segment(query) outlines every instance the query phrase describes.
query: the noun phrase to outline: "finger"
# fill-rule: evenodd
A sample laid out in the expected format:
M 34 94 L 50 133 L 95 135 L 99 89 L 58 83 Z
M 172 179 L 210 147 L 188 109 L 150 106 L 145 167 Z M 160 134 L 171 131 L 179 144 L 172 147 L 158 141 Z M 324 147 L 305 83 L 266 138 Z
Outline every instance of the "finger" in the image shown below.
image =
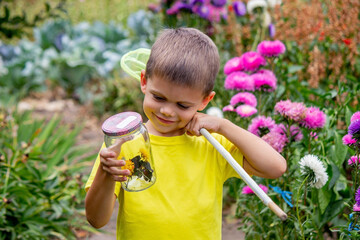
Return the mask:
M 101 150 L 100 153 L 100 157 L 105 158 L 113 158 L 117 157 L 117 154 L 113 151 L 112 151 L 107 148 L 105 148 Z
M 115 181 L 122 182 L 127 181 L 127 177 L 125 176 L 113 176 L 113 180 Z
M 118 155 L 120 153 L 122 144 L 129 139 L 121 138 L 120 139 L 116 139 L 111 146 L 108 147 L 108 149 L 114 152 Z
M 127 176 L 131 175 L 130 171 L 127 169 L 123 169 L 116 167 L 114 167 L 102 166 L 104 171 L 105 171 L 114 176 L 118 176 L 119 175 L 123 176 Z

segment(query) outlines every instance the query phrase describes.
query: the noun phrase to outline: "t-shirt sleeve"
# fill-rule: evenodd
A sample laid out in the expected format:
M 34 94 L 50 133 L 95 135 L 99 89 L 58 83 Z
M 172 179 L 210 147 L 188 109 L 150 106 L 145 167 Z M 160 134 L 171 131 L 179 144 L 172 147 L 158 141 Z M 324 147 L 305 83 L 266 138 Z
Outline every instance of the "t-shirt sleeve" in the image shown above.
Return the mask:
M 224 137 L 224 136 L 217 134 L 213 134 L 213 135 L 218 142 L 227 150 L 241 167 L 243 167 L 243 155 L 241 151 L 231 142 Z M 219 154 L 223 162 L 222 167 L 223 165 L 223 180 L 224 182 L 228 179 L 232 177 L 242 178 L 240 176 L 227 161 L 224 157 L 223 158 L 219 152 Z
M 98 168 L 100 164 L 100 156 L 99 154 L 102 149 L 105 148 L 105 143 L 103 143 L 101 148 L 98 154 L 96 159 L 89 177 L 86 183 L 85 187 L 85 191 L 87 192 L 91 186 L 95 178 Z M 120 182 L 116 182 L 115 187 L 114 193 L 117 197 L 118 196 L 121 188 L 121 184 Z

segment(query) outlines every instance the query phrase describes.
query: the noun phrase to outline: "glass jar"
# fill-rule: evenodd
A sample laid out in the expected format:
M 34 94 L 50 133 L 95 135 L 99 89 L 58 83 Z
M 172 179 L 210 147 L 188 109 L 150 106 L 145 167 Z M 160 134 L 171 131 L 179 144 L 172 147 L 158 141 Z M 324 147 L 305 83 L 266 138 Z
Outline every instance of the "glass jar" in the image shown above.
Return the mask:
M 120 167 L 123 169 L 128 169 L 131 174 L 127 177 L 127 181 L 121 182 L 122 188 L 127 191 L 133 192 L 145 190 L 154 184 L 156 180 L 155 168 L 151 151 L 151 146 L 148 132 L 142 121 L 141 115 L 135 112 L 124 112 L 112 116 L 105 120 L 102 126 L 102 129 L 104 133 L 104 139 L 106 147 L 112 150 L 118 154 L 117 158 L 125 161 L 126 162 L 125 166 Z

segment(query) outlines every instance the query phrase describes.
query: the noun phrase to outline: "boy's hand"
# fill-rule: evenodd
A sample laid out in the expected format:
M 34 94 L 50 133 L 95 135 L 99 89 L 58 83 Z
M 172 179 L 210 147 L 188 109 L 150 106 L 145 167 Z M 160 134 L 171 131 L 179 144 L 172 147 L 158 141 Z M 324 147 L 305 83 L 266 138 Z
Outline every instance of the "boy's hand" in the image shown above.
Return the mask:
M 127 169 L 121 169 L 121 167 L 125 165 L 125 161 L 123 160 L 118 160 L 117 157 L 119 154 L 121 149 L 121 145 L 122 145 L 124 141 L 118 141 L 118 142 L 108 148 L 105 148 L 100 151 L 100 164 L 103 170 L 112 176 L 113 180 L 116 181 L 122 182 L 127 180 L 126 176 L 130 175 L 130 171 Z
M 186 125 L 185 129 L 187 133 L 187 134 L 192 135 L 200 136 L 201 134 L 199 129 L 204 128 L 210 132 L 219 132 L 222 119 L 217 117 L 201 113 L 196 113 L 190 122 Z

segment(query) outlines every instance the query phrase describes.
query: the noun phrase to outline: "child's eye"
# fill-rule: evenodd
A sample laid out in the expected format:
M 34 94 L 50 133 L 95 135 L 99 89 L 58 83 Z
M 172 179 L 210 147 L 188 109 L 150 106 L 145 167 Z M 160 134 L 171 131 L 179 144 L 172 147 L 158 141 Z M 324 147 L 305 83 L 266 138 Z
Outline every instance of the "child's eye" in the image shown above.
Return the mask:
M 184 105 L 180 103 L 177 103 L 178 107 L 182 109 L 188 109 L 189 107 Z
M 154 99 L 158 101 L 162 101 L 165 100 L 165 99 L 159 96 L 155 95 L 153 95 Z

